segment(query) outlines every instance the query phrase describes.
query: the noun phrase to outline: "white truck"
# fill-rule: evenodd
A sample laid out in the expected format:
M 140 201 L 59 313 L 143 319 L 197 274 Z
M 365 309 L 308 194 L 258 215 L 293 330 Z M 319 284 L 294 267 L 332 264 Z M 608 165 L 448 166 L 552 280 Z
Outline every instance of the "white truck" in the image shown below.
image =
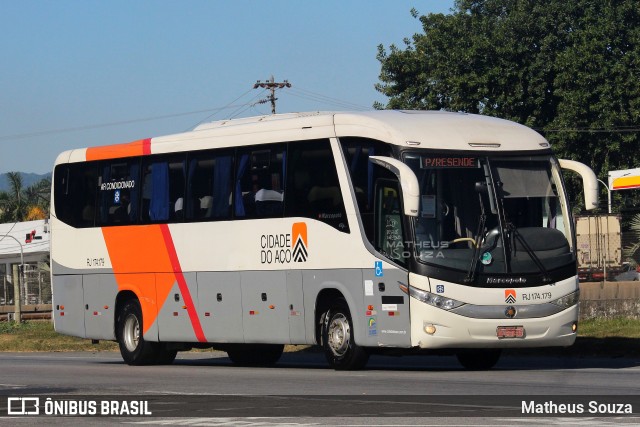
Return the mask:
M 622 252 L 620 216 L 613 214 L 604 214 L 600 215 L 586 215 L 576 216 L 577 258 L 578 274 L 580 281 L 593 281 L 612 280 L 622 270 Z

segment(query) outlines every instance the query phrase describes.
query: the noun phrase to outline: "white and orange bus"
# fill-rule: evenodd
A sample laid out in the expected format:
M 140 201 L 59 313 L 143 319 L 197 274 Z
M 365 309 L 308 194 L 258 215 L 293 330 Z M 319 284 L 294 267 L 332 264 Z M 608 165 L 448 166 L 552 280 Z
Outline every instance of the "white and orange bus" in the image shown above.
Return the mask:
M 496 363 L 503 348 L 571 345 L 576 337 L 579 295 L 573 222 L 560 169 L 566 167 L 582 174 L 587 210 L 597 205 L 597 181 L 591 170 L 580 163 L 555 159 L 548 142 L 535 131 L 507 120 L 457 113 L 405 111 L 288 114 L 215 122 L 184 133 L 109 146 L 70 150 L 57 156 L 53 179 L 51 219 L 52 242 L 51 255 L 55 329 L 61 333 L 95 340 L 117 340 L 124 360 L 130 364 L 172 363 L 178 351 L 202 346 L 223 349 L 238 364 L 274 364 L 287 344 L 322 345 L 329 363 L 335 369 L 362 369 L 372 352 L 453 352 L 467 369 L 488 369 Z

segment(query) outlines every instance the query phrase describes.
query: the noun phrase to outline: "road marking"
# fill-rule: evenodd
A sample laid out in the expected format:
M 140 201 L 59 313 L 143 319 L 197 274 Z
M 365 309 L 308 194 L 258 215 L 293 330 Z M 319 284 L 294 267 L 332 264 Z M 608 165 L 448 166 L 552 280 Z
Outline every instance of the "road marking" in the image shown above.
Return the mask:
M 178 426 L 197 426 L 201 427 L 238 426 L 252 427 L 269 426 L 307 426 L 324 425 L 321 423 L 282 422 L 282 420 L 288 418 L 268 417 L 248 417 L 246 418 L 179 418 L 159 419 L 144 421 L 133 421 L 127 422 L 128 424 L 149 425 Z

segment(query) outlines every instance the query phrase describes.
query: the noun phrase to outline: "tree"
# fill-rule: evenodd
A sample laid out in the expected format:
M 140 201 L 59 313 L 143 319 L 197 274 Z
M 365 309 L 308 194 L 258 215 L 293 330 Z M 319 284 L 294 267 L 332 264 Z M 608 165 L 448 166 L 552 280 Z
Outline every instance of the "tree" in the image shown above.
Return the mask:
M 24 194 L 22 177 L 19 172 L 8 172 L 7 177 L 10 188 L 8 192 L 3 192 L 0 196 L 0 206 L 2 206 L 2 210 L 3 222 L 12 222 L 21 221 L 27 213 L 27 201 Z
M 6 192 L 0 192 L 0 218 L 1 222 L 15 222 L 36 219 L 42 219 L 47 217 L 50 203 L 50 180 L 44 179 L 25 189 L 23 185 L 22 177 L 19 172 L 9 172 L 7 175 L 10 189 Z
M 380 82 L 375 88 L 390 99 L 386 105 L 377 104 L 376 108 L 411 109 L 430 109 L 478 113 L 512 120 L 536 129 L 549 140 L 558 156 L 581 161 L 591 166 L 605 183 L 608 170 L 638 167 L 637 154 L 640 150 L 640 12 L 636 0 L 549 0 L 542 2 L 510 0 L 457 0 L 451 15 L 433 14 L 419 17 L 424 32 L 405 40 L 405 48 L 379 46 L 377 59 L 381 62 Z M 634 195 L 629 192 L 616 192 L 615 197 Z M 569 179 L 574 190 L 580 182 Z M 578 191 L 569 191 L 576 200 Z
M 634 266 L 639 265 L 640 255 L 640 214 L 636 214 L 631 218 L 629 230 L 628 231 L 629 239 L 631 243 L 623 249 L 623 257 L 624 261 L 630 262 Z

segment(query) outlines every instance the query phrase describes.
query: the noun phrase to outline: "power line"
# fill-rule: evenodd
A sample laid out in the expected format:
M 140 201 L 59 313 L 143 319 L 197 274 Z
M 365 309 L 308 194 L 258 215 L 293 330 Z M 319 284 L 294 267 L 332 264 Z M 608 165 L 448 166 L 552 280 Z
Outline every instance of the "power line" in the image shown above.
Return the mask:
M 300 98 L 305 99 L 324 104 L 333 105 L 343 108 L 354 110 L 363 111 L 367 111 L 372 109 L 371 107 L 367 107 L 357 104 L 335 98 L 330 97 L 296 87 L 289 93 L 292 95 Z
M 11 140 L 16 140 L 49 135 L 74 132 L 109 127 L 144 122 L 178 117 L 204 113 L 207 112 L 218 112 L 228 108 L 241 107 L 248 105 L 249 104 L 242 104 L 238 105 L 228 105 L 224 107 L 200 110 L 187 112 L 156 116 L 144 118 L 127 120 L 99 124 L 57 129 L 53 129 L 28 133 L 0 136 L 0 141 Z
M 232 104 L 233 104 L 243 97 L 249 93 L 252 89 L 250 89 L 235 99 L 225 106 L 218 109 L 208 116 L 201 120 L 193 126 L 190 128 L 194 128 L 207 120 L 211 119 L 214 116 L 219 112 L 225 109 L 230 108 L 231 108 Z
M 229 115 L 229 119 L 232 119 L 238 116 L 256 105 L 261 101 L 257 100 L 267 91 L 263 90 L 253 97 L 250 102 L 242 106 Z
M 275 114 L 275 101 L 279 98 L 275 98 L 275 90 L 285 88 L 292 88 L 291 95 L 300 98 L 326 104 L 335 105 L 343 108 L 357 110 L 370 110 L 371 108 L 330 97 L 300 88 L 294 88 L 286 79 L 282 82 L 275 82 L 273 75 L 270 80 L 266 82 L 257 81 L 253 87 L 226 105 L 222 107 L 155 116 L 126 120 L 102 123 L 73 127 L 46 130 L 17 134 L 0 136 L 0 141 L 16 140 L 96 129 L 179 117 L 205 113 L 212 113 L 198 122 L 194 127 L 204 122 L 224 110 L 236 108 L 229 116 L 230 119 L 236 117 L 260 103 L 271 102 L 272 114 Z M 233 104 L 248 94 L 251 90 L 259 87 L 265 89 L 247 103 Z M 271 94 L 266 98 L 257 102 L 256 99 L 263 95 L 267 90 Z M 638 128 L 624 130 L 619 132 L 639 132 Z M 556 131 L 569 131 L 571 130 L 552 129 L 543 131 L 551 132 Z

